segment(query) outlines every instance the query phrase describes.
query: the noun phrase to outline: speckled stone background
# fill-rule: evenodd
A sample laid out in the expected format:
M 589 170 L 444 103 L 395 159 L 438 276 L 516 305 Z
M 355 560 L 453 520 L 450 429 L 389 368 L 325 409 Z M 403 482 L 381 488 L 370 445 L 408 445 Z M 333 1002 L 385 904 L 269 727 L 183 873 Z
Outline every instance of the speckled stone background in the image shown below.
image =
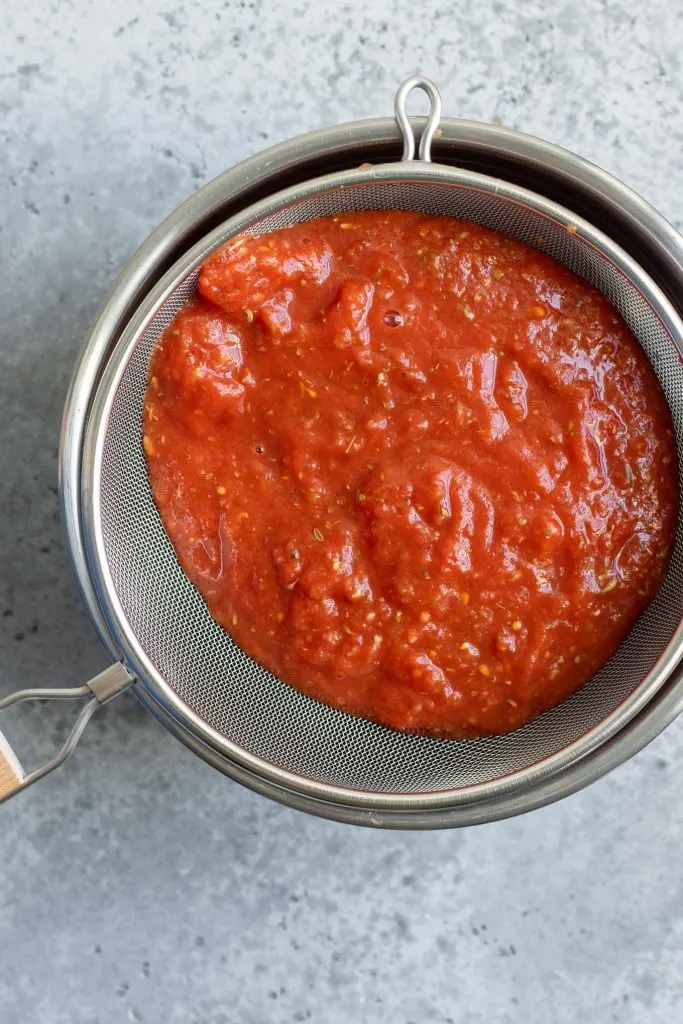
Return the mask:
M 400 834 L 362 830 L 304 817 L 243 790 L 197 760 L 125 696 L 96 718 L 72 761 L 61 772 L 0 810 L 0 1021 L 4 1024 L 280 1024 L 286 1022 L 401 1024 L 670 1024 L 683 1018 L 683 721 L 607 779 L 567 801 L 523 818 L 460 832 Z M 170 4 L 157 0 L 3 0 L 0 37 L 0 694 L 22 685 L 73 685 L 105 666 L 105 657 L 82 611 L 62 546 L 56 491 L 56 448 L 61 409 L 71 370 L 88 323 L 119 268 L 158 221 L 191 191 L 227 166 L 269 144 L 327 123 L 390 112 L 395 85 L 420 69 L 442 85 L 446 111 L 507 124 L 554 140 L 600 163 L 640 191 L 680 227 L 683 223 L 683 8 L 673 0 L 479 0 L 349 0 L 234 0 Z M 73 709 L 13 713 L 7 728 L 27 761 L 45 754 L 63 735 Z

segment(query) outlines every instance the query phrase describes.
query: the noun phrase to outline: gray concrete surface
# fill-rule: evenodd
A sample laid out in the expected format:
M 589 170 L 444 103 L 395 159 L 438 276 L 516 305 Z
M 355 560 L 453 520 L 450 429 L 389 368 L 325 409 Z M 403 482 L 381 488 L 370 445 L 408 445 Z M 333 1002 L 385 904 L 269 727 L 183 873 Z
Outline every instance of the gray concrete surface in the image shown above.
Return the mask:
M 281 1022 L 451 1024 L 668 1024 L 683 1019 L 682 721 L 631 762 L 581 795 L 524 818 L 463 832 L 401 834 L 365 831 L 304 817 L 246 792 L 198 761 L 125 696 L 95 719 L 71 764 L 45 783 L 0 810 L 0 1023 L 5 1024 L 277 1024 Z M 0 39 L 0 694 L 22 685 L 79 683 L 107 663 L 80 606 L 61 541 L 56 492 L 56 448 L 61 407 L 72 366 L 88 323 L 119 267 L 157 222 L 197 185 L 258 148 L 326 123 L 390 111 L 394 86 L 406 75 L 422 69 L 442 85 L 447 111 L 505 123 L 561 143 L 611 169 L 682 226 L 681 154 L 683 147 L 683 10 L 671 0 L 482 1 L 386 0 L 164 3 L 160 0 L 3 0 Z M 13 714 L 9 730 L 29 762 L 61 738 L 72 712 Z

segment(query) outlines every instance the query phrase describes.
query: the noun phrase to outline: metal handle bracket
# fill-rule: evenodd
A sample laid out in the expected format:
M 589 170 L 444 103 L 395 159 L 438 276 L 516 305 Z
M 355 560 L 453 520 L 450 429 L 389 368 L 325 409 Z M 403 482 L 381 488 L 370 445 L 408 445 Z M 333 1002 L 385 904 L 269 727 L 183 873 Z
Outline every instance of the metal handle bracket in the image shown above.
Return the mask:
M 0 712 L 18 703 L 36 699 L 76 699 L 86 697 L 90 698 L 81 710 L 67 739 L 54 757 L 41 766 L 27 773 L 23 769 L 6 738 L 0 733 L 0 803 L 47 775 L 66 761 L 77 745 L 90 719 L 99 706 L 125 690 L 132 684 L 133 679 L 121 663 L 116 663 L 82 686 L 71 688 L 37 688 L 18 691 L 0 700 Z

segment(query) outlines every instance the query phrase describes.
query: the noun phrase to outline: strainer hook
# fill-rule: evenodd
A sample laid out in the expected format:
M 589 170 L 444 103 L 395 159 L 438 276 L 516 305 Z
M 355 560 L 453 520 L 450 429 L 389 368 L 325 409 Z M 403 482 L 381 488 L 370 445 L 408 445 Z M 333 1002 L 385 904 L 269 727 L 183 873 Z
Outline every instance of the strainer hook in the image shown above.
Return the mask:
M 394 105 L 395 117 L 404 141 L 402 160 L 406 161 L 415 160 L 415 137 L 406 110 L 406 103 L 409 93 L 415 89 L 420 89 L 427 94 L 430 100 L 431 106 L 425 127 L 420 139 L 419 150 L 419 159 L 426 162 L 431 162 L 431 145 L 440 122 L 442 110 L 442 99 L 439 90 L 431 80 L 423 76 L 413 76 L 404 81 L 396 92 Z

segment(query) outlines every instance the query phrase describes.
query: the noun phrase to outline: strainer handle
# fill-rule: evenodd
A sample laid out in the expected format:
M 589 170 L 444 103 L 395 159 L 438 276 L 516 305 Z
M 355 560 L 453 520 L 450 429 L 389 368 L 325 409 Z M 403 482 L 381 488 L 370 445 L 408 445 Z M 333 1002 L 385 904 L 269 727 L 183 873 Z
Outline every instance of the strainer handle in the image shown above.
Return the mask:
M 442 109 L 442 99 L 439 90 L 431 80 L 423 76 L 413 76 L 402 83 L 396 93 L 394 107 L 396 120 L 404 140 L 403 161 L 410 161 L 415 159 L 415 136 L 406 111 L 406 103 L 409 93 L 415 89 L 420 89 L 426 93 L 432 103 L 425 127 L 420 139 L 419 150 L 419 159 L 426 162 L 431 162 L 431 144 L 439 126 Z
M 45 776 L 65 762 L 76 747 L 90 719 L 99 706 L 125 690 L 134 681 L 122 664 L 116 663 L 82 686 L 73 688 L 40 688 L 18 691 L 0 700 L 0 712 L 15 704 L 36 699 L 74 699 L 88 697 L 88 701 L 81 710 L 67 739 L 54 757 L 39 767 L 27 773 L 23 769 L 10 744 L 0 731 L 0 804 Z

